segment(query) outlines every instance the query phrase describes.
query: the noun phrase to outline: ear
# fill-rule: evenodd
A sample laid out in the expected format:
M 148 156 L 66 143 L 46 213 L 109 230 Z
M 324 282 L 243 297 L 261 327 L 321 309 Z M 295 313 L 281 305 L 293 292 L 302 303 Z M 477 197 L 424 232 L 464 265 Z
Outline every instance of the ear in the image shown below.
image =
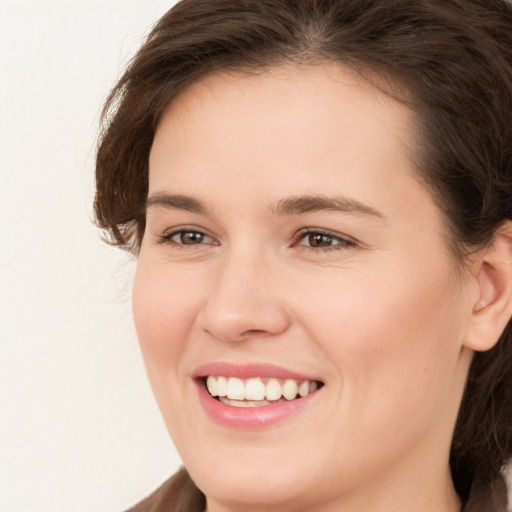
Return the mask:
M 474 302 L 471 317 L 471 324 L 466 334 L 464 345 L 475 351 L 485 351 L 490 349 L 496 344 L 512 315 L 512 221 L 506 221 L 495 233 L 488 245 L 479 252 L 472 273 L 476 281 L 478 292 L 478 299 Z

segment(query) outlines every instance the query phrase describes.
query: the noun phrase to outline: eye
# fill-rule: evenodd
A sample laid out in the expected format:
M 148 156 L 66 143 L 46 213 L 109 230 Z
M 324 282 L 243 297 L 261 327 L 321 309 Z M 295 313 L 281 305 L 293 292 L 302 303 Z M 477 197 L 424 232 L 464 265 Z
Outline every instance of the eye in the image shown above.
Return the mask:
M 311 229 L 299 234 L 298 241 L 296 245 L 315 250 L 343 249 L 344 248 L 355 246 L 355 242 L 347 238 L 331 232 L 317 229 Z
M 202 232 L 197 230 L 187 229 L 180 229 L 182 230 L 173 231 L 160 237 L 159 240 L 162 243 L 169 243 L 179 245 L 192 245 L 211 244 L 215 241 L 209 236 Z

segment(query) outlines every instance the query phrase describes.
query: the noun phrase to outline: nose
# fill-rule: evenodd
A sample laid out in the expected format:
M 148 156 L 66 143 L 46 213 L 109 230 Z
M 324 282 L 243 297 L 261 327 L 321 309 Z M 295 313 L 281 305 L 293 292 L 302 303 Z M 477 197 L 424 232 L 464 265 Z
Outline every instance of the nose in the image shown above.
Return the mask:
M 237 252 L 225 257 L 216 269 L 217 274 L 211 282 L 209 289 L 209 295 L 198 317 L 201 328 L 215 338 L 225 342 L 238 342 L 259 337 L 271 337 L 285 332 L 289 326 L 290 320 L 283 296 L 283 289 L 279 282 L 277 270 L 273 264 L 261 256 Z

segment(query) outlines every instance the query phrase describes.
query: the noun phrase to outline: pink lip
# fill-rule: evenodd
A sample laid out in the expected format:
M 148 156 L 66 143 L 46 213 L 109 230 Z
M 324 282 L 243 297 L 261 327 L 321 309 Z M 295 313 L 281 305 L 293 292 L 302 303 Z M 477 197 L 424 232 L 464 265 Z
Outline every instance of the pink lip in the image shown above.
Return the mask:
M 264 363 L 243 363 L 213 362 L 202 365 L 195 370 L 192 376 L 195 378 L 205 377 L 210 375 L 217 376 L 235 377 L 243 379 L 262 377 L 283 379 L 306 380 L 310 381 L 315 380 L 320 381 L 320 379 L 313 376 L 308 376 L 276 365 Z
M 219 424 L 230 428 L 241 429 L 260 429 L 274 425 L 297 414 L 315 401 L 317 396 L 321 390 L 317 391 L 302 398 L 288 401 L 281 401 L 265 406 L 245 408 L 236 407 L 224 404 L 209 394 L 205 386 L 203 377 L 210 375 L 219 376 L 235 377 L 244 379 L 257 377 L 302 380 L 320 380 L 284 368 L 269 364 L 236 364 L 224 362 L 215 362 L 202 365 L 196 369 L 193 375 L 198 393 L 200 404 L 209 417 Z
M 260 429 L 274 425 L 298 413 L 314 401 L 320 390 L 301 398 L 289 401 L 285 401 L 259 407 L 243 408 L 226 405 L 211 396 L 202 382 L 198 380 L 197 385 L 200 403 L 207 414 L 217 423 L 230 428 L 241 429 Z

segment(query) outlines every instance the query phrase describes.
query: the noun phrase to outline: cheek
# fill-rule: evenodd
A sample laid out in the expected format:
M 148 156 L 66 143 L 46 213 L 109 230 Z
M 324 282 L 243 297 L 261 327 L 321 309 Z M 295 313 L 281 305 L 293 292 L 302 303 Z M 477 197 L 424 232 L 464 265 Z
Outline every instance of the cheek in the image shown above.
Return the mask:
M 343 380 L 343 415 L 349 411 L 358 411 L 369 418 L 379 414 L 407 415 L 416 409 L 420 400 L 425 410 L 435 410 L 450 397 L 449 390 L 457 386 L 455 380 L 463 329 L 461 318 L 461 303 L 445 262 L 430 261 L 428 269 L 418 270 L 417 263 L 384 266 L 387 272 L 359 272 L 348 269 L 339 271 L 323 281 L 317 279 L 315 288 L 309 294 L 303 318 L 312 337 L 318 341 L 329 358 L 338 368 Z M 305 295 L 297 290 L 295 296 Z
M 197 311 L 201 291 L 198 287 L 198 281 L 191 282 L 183 272 L 174 272 L 165 265 L 160 263 L 140 259 L 137 266 L 133 289 L 133 313 L 135 325 L 142 352 L 151 378 L 151 371 L 166 368 L 170 370 L 177 369 L 177 364 L 185 348 L 185 342 L 193 326 Z
M 183 439 L 187 439 L 194 428 L 193 422 L 194 416 L 189 409 L 190 405 L 182 396 L 183 390 L 187 388 L 189 379 L 184 362 L 189 347 L 190 333 L 194 326 L 201 289 L 181 272 L 173 272 L 165 265 L 142 256 L 138 262 L 133 288 L 133 313 L 135 325 L 148 378 L 163 418 L 174 441 L 179 445 Z

